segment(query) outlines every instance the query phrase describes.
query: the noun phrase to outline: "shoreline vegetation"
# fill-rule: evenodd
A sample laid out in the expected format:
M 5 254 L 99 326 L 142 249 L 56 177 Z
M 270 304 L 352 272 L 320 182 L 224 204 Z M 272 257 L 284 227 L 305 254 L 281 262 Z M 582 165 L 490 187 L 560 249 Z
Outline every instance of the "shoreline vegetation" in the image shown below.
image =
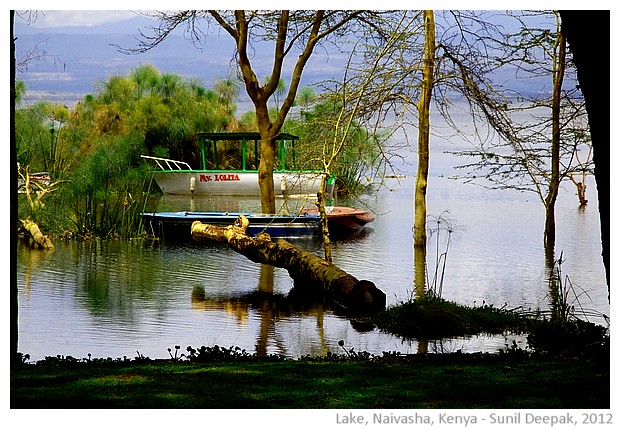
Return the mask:
M 151 359 L 140 354 L 133 358 L 76 358 L 69 356 L 48 357 L 33 363 L 27 363 L 29 356 L 22 355 L 22 363 L 11 368 L 11 408 L 289 408 L 293 409 L 334 408 L 436 408 L 536 408 L 559 409 L 563 408 L 602 409 L 610 407 L 610 342 L 607 328 L 575 318 L 562 322 L 537 315 L 528 315 L 491 306 L 466 307 L 435 297 L 424 297 L 391 307 L 380 313 L 358 317 L 360 321 L 405 337 L 426 338 L 504 331 L 528 333 L 528 347 L 526 351 L 515 344 L 495 353 L 423 353 L 403 355 L 397 352 L 385 352 L 380 356 L 347 348 L 342 340 L 339 344 L 343 353 L 294 359 L 276 355 L 259 356 L 236 347 L 182 347 L 167 348 L 171 359 Z

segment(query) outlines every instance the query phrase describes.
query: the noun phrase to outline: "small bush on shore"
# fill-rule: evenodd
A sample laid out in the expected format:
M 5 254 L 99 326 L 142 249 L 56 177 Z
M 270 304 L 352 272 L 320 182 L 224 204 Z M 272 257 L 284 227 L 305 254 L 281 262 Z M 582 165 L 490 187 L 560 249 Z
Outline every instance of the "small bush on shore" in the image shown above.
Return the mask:
M 473 335 L 481 333 L 501 333 L 506 331 L 517 332 L 524 332 L 527 326 L 527 319 L 517 312 L 499 308 L 484 303 L 480 306 L 470 307 L 445 300 L 428 294 L 428 296 L 408 301 L 392 307 L 374 317 L 374 321 L 380 329 L 403 337 L 432 339 L 466 335 Z

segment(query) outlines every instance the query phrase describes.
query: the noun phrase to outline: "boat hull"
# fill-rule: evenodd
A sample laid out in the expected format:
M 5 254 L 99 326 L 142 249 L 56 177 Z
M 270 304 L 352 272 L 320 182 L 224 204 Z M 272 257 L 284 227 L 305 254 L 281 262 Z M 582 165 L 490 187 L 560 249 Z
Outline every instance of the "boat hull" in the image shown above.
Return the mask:
M 195 170 L 186 171 L 165 170 L 167 171 L 153 171 L 153 177 L 164 194 L 185 195 L 256 196 L 261 194 L 258 182 L 258 172 L 252 171 L 224 171 L 220 170 L 206 171 Z M 290 195 L 299 195 L 316 194 L 320 189 L 322 174 L 311 172 L 273 172 L 274 191 L 277 196 Z
M 336 206 L 329 209 L 327 209 L 327 218 L 330 231 L 338 233 L 343 233 L 360 230 L 367 224 L 375 220 L 375 216 L 370 212 L 352 207 Z M 319 215 L 319 211 L 318 207 L 311 207 L 309 208 L 304 208 L 301 213 L 309 215 Z
M 246 232 L 248 236 L 256 236 L 261 233 L 267 233 L 276 238 L 287 238 L 312 236 L 318 233 L 319 229 L 320 219 L 318 215 L 307 214 L 299 215 L 273 215 L 254 213 L 246 213 L 196 212 L 175 212 L 141 213 L 147 231 L 160 238 L 168 240 L 181 241 L 191 240 L 191 226 L 194 221 L 199 221 L 203 223 L 222 226 L 232 225 L 240 214 L 246 215 L 250 223 Z

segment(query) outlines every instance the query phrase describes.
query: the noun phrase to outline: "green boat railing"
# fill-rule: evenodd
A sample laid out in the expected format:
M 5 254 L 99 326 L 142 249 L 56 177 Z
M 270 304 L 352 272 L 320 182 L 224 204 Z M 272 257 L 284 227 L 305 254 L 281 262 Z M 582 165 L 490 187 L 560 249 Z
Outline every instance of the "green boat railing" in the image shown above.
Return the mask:
M 202 165 L 203 170 L 207 170 L 207 162 L 211 162 L 215 170 L 227 170 L 232 168 L 221 165 L 220 153 L 218 150 L 218 142 L 229 142 L 234 141 L 241 142 L 241 154 L 240 167 L 231 169 L 243 171 L 257 171 L 260 159 L 259 143 L 261 139 L 260 133 L 256 132 L 219 133 L 198 133 Z M 276 163 L 278 160 L 280 165 L 275 167 L 274 171 L 287 171 L 287 152 L 290 148 L 291 152 L 290 155 L 291 167 L 294 168 L 296 164 L 295 142 L 299 140 L 299 137 L 288 133 L 280 133 L 274 138 L 277 142 L 276 148 L 277 152 Z M 247 156 L 253 154 L 254 168 L 250 168 Z M 253 151 L 248 150 L 249 142 L 253 142 Z

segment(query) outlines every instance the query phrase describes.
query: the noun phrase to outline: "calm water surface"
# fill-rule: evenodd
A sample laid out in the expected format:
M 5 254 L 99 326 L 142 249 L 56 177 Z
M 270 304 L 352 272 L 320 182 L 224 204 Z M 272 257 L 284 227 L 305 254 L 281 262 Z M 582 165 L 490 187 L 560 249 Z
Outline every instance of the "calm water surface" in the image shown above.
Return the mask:
M 17 274 L 19 293 L 19 351 L 30 354 L 32 361 L 55 355 L 82 357 L 135 357 L 139 353 L 152 358 L 168 357 L 167 348 L 208 345 L 238 346 L 250 352 L 283 354 L 292 357 L 342 352 L 337 341 L 344 340 L 347 347 L 379 354 L 384 351 L 417 352 L 417 341 L 403 339 L 375 330 L 367 331 L 354 327 L 349 320 L 321 306 L 300 309 L 288 305 L 285 298 L 293 283 L 286 270 L 256 264 L 222 245 L 108 241 L 76 242 L 56 241 L 54 252 L 30 251 L 18 243 Z M 428 215 L 448 217 L 453 225 L 442 296 L 461 303 L 548 309 L 549 299 L 542 239 L 544 212 L 542 205 L 532 194 L 491 191 L 450 180 L 437 163 L 428 187 Z M 376 195 L 366 197 L 363 202 L 378 215 L 361 235 L 333 243 L 334 263 L 357 278 L 371 280 L 386 293 L 389 306 L 407 298 L 411 295 L 413 276 L 412 260 L 413 178 L 389 179 Z M 558 239 L 556 253 L 564 252 L 563 274 L 569 277 L 592 321 L 605 324 L 600 314 L 610 315 L 602 260 L 595 183 L 591 180 L 588 187 L 589 206 L 580 211 L 572 184 L 566 184 L 557 203 Z M 429 351 L 495 351 L 514 339 L 523 347 L 526 343 L 523 337 L 482 336 L 444 340 L 429 345 Z M 243 199 L 193 200 L 166 197 L 157 203 L 157 210 L 194 209 L 250 210 L 254 203 Z M 314 239 L 294 240 L 298 246 L 321 254 L 320 244 Z M 288 201 L 289 209 L 293 210 L 304 201 Z

